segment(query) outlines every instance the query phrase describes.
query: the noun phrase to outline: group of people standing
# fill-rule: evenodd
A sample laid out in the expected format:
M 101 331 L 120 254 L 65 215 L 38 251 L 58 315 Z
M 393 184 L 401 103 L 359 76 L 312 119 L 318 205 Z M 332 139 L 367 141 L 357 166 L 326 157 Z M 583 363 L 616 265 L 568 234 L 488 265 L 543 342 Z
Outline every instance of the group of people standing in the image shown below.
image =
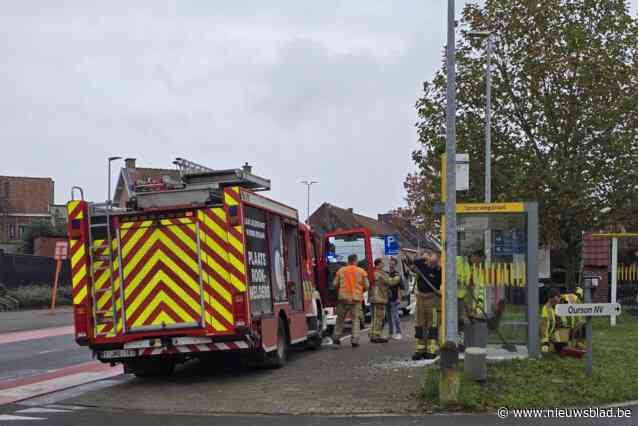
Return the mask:
M 400 320 L 398 311 L 399 297 L 399 288 L 402 281 L 397 267 L 397 262 L 395 258 L 390 259 L 389 270 L 385 271 L 385 262 L 383 258 L 376 258 L 374 262 L 375 285 L 369 292 L 369 298 L 372 324 L 369 336 L 371 343 L 385 343 L 389 340 L 381 336 L 387 309 L 390 335 L 399 339 L 400 331 Z M 333 341 L 339 346 L 346 317 L 350 316 L 352 323 L 352 331 L 351 346 L 359 347 L 360 325 L 363 314 L 362 304 L 363 300 L 363 294 L 370 288 L 367 271 L 357 266 L 357 255 L 353 254 L 348 257 L 348 264 L 337 271 L 335 281 L 338 297 L 336 312 L 337 316 Z
M 387 273 L 383 257 L 374 260 L 375 285 L 370 289 L 367 272 L 357 265 L 357 255 L 353 254 L 348 257 L 348 264 L 336 271 L 335 286 L 338 293 L 337 318 L 333 342 L 339 345 L 346 319 L 349 315 L 352 322 L 352 347 L 359 347 L 360 328 L 363 317 L 363 295 L 368 289 L 372 321 L 369 337 L 371 343 L 385 343 L 389 340 L 381 335 L 384 325 L 388 321 L 390 338 L 401 339 L 401 324 L 399 312 L 401 297 L 402 279 L 397 268 L 397 258 L 390 258 Z M 416 348 L 412 360 L 433 359 L 438 355 L 439 324 L 441 320 L 441 294 L 442 272 L 438 253 L 425 251 L 411 263 L 410 268 L 416 276 L 415 285 L 413 290 L 416 303 L 415 324 Z M 582 289 L 575 288 L 561 295 L 557 290 L 550 290 L 547 302 L 541 309 L 540 335 L 543 352 L 559 352 L 564 346 L 583 347 L 584 321 L 579 317 L 558 318 L 554 307 L 559 303 L 582 303 Z M 486 322 L 488 319 L 485 312 L 483 290 L 480 279 L 475 277 L 476 265 L 480 265 L 483 259 L 482 253 L 476 251 L 470 256 L 468 262 L 462 258 L 457 260 L 457 269 L 469 271 L 466 282 L 459 282 L 458 301 L 459 349 L 464 349 L 463 330 L 466 323 Z M 494 319 L 500 319 L 504 305 L 500 302 Z

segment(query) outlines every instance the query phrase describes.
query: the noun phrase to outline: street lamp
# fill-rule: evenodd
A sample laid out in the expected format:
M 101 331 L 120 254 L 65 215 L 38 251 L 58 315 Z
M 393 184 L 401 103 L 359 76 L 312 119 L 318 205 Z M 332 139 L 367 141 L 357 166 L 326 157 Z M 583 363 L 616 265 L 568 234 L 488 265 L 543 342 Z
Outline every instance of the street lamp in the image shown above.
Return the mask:
M 113 161 L 121 159 L 123 157 L 115 156 L 110 156 L 112 157 L 108 157 L 108 185 L 107 208 L 111 210 L 111 203 L 112 205 L 111 198 L 111 164 Z
M 491 59 L 493 48 L 493 41 L 491 32 L 485 31 L 468 31 L 467 36 L 474 38 L 487 39 L 486 56 L 486 86 L 485 109 L 485 203 L 491 203 Z
M 306 223 L 309 224 L 310 206 L 309 208 L 310 196 L 310 188 L 313 184 L 318 183 L 320 183 L 317 181 L 303 181 L 299 182 L 307 186 L 307 216 Z

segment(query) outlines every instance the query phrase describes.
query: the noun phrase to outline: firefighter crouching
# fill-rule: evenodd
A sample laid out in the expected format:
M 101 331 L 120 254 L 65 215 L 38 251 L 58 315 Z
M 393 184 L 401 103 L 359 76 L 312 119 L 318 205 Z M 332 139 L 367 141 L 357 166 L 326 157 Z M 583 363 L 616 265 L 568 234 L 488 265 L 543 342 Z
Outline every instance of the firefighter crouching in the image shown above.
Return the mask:
M 343 332 L 345 317 L 350 313 L 352 324 L 352 332 L 351 343 L 353 347 L 359 347 L 360 324 L 360 320 L 359 316 L 361 311 L 360 307 L 363 299 L 363 294 L 369 286 L 367 274 L 363 269 L 357 266 L 357 254 L 351 254 L 348 258 L 348 265 L 342 267 L 337 271 L 334 285 L 338 294 L 338 300 L 336 310 L 337 316 L 335 328 L 335 334 L 332 341 L 339 346 Z
M 584 333 L 585 327 L 584 329 L 585 322 L 582 316 L 571 316 L 567 317 L 559 317 L 558 322 L 560 326 L 569 329 L 570 346 L 579 349 L 585 349 L 584 339 L 585 335 Z M 578 304 L 583 303 L 583 291 L 580 287 L 576 287 L 573 291 L 563 294 L 561 298 L 561 303 L 570 304 Z
M 415 327 L 416 349 L 412 360 L 431 359 L 436 358 L 438 350 L 438 327 L 434 324 L 441 320 L 441 296 L 440 289 L 442 276 L 438 255 L 433 252 L 425 251 L 421 257 L 415 259 L 413 266 L 417 277 L 416 285 L 414 290 L 416 299 L 416 308 Z
M 548 296 L 548 300 L 542 308 L 540 326 L 541 346 L 541 350 L 543 353 L 554 352 L 559 352 L 566 345 L 566 341 L 562 337 L 558 329 L 558 325 L 555 309 L 556 305 L 560 303 L 561 297 L 559 292 L 555 289 L 550 289 Z
M 370 291 L 369 298 L 371 306 L 371 313 L 372 325 L 370 333 L 370 343 L 385 343 L 389 340 L 382 337 L 383 322 L 385 315 L 385 308 L 388 302 L 388 298 L 389 288 L 398 285 L 401 281 L 398 275 L 392 277 L 383 270 L 384 266 L 384 262 L 382 258 L 378 258 L 374 260 L 375 269 L 374 274 L 375 279 L 373 288 Z

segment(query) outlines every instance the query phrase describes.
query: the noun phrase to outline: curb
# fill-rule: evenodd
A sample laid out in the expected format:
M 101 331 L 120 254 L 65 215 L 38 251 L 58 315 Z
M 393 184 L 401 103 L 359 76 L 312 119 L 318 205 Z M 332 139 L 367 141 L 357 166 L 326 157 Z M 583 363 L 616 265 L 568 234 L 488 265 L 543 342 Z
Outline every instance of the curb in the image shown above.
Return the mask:
M 601 408 L 620 408 L 627 407 L 638 406 L 638 400 L 634 400 L 632 401 L 628 401 L 616 403 L 613 403 L 601 406 Z

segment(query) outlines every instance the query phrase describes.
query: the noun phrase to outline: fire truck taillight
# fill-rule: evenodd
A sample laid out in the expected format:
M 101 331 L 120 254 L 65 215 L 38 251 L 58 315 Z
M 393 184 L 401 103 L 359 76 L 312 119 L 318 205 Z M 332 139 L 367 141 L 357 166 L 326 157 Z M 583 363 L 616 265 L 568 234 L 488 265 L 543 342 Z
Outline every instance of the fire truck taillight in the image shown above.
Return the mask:
M 239 210 L 238 206 L 230 206 L 228 210 L 229 212 L 229 224 L 232 226 L 238 226 L 241 224 L 239 216 Z
M 81 238 L 81 220 L 79 219 L 75 219 L 70 222 L 69 233 L 69 237 L 74 239 L 78 239 Z
M 235 327 L 245 327 L 247 323 L 246 300 L 245 292 L 244 293 L 234 295 L 233 300 L 233 307 L 234 313 Z

